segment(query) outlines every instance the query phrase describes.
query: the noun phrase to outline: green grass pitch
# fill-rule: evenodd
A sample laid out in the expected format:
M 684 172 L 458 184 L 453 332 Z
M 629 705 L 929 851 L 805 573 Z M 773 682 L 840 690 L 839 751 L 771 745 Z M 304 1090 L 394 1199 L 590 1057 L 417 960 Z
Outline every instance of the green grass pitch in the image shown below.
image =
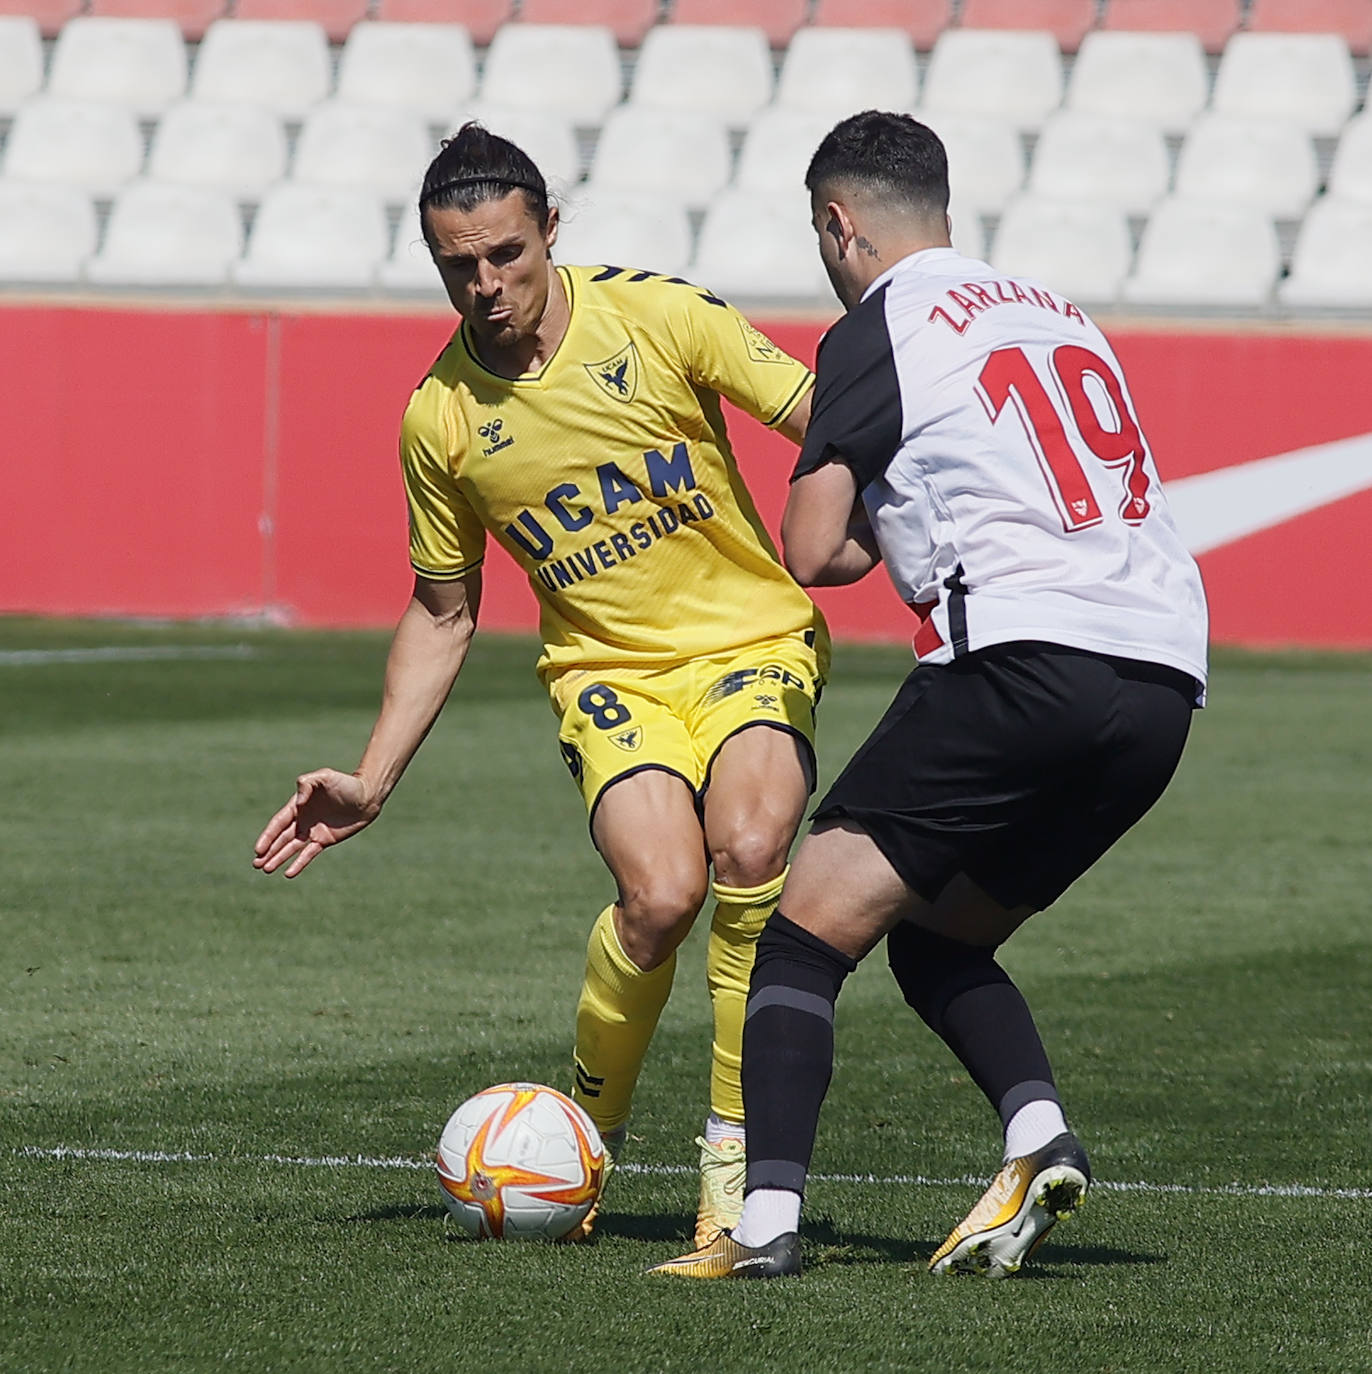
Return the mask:
M 1367 837 L 1372 659 L 1218 654 L 1211 694 L 1176 783 L 1152 815 L 1052 910 L 1031 922 L 1004 955 L 1039 1014 L 1067 1102 L 1102 1185 L 1019 1278 L 1000 1285 L 930 1279 L 922 1266 L 997 1161 L 994 1117 L 946 1052 L 902 1005 L 879 954 L 862 967 L 839 1002 L 837 1072 L 822 1123 L 805 1223 L 806 1276 L 790 1283 L 693 1285 L 641 1278 L 643 1266 L 681 1250 L 694 1210 L 692 1165 L 707 1083 L 708 1012 L 700 939 L 692 937 L 640 1088 L 630 1158 L 594 1247 L 570 1248 L 468 1243 L 447 1226 L 427 1160 L 446 1115 L 468 1093 L 507 1077 L 567 1084 L 570 1024 L 587 928 L 609 890 L 561 763 L 528 640 L 482 638 L 451 704 L 379 824 L 290 884 L 250 870 L 250 842 L 304 767 L 354 764 L 377 701 L 385 636 L 8 620 L 0 637 L 0 1370 L 61 1371 L 835 1370 L 1372 1370 L 1372 1133 L 1372 860 Z M 821 773 L 830 776 L 883 708 L 908 663 L 901 651 L 841 649 L 821 716 Z

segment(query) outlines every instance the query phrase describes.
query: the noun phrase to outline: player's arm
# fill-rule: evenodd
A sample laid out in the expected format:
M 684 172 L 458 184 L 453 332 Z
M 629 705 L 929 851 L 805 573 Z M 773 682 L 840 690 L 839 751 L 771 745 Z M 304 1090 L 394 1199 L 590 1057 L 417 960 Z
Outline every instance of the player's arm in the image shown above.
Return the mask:
M 801 586 L 845 585 L 860 580 L 881 560 L 851 469 L 840 462 L 830 462 L 793 480 L 781 522 L 785 566 Z
M 786 417 L 774 426 L 776 431 L 798 446 L 802 444 L 809 425 L 814 385 L 810 385 Z
M 296 877 L 320 852 L 366 828 L 376 817 L 436 719 L 464 663 L 475 628 L 481 592 L 480 569 L 454 581 L 439 582 L 417 577 L 412 597 L 396 629 L 388 655 L 381 708 L 358 767 L 350 774 L 326 767 L 299 776 L 293 797 L 274 815 L 256 841 L 254 867 L 270 874 L 286 864 L 285 877 Z

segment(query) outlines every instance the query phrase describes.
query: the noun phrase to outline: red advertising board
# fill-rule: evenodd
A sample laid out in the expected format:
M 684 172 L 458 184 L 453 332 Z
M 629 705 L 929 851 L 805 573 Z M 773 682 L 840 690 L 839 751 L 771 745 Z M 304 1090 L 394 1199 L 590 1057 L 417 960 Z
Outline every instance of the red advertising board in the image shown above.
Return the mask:
M 171 617 L 264 615 L 308 625 L 386 625 L 395 620 L 410 586 L 395 438 L 404 401 L 451 331 L 450 317 L 16 304 L 0 308 L 0 612 Z M 1205 573 L 1216 643 L 1372 647 L 1372 598 L 1365 596 L 1361 540 L 1372 503 L 1372 333 L 1215 326 L 1196 328 L 1106 322 L 1180 524 Z M 879 572 L 858 586 L 818 594 L 838 636 L 904 641 L 914 624 Z M 740 415 L 730 421 L 742 465 L 767 522 L 775 530 L 791 461 L 790 445 Z M 537 623 L 533 599 L 515 567 L 496 550 L 489 561 L 482 623 L 491 628 L 530 629 Z M 781 321 L 769 330 L 789 351 L 811 359 L 823 324 Z

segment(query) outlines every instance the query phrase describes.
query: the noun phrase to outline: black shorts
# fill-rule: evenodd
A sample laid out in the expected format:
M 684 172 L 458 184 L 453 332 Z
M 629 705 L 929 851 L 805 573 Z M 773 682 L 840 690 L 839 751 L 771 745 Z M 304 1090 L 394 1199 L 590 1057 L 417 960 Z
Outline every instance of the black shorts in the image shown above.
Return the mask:
M 925 901 L 933 902 L 952 878 L 963 872 L 1004 907 L 1047 907 L 1149 809 L 1162 793 L 1180 760 L 1196 698 L 1196 682 L 1187 674 L 1167 667 L 1036 642 L 992 646 L 943 665 L 919 666 L 910 674 L 875 730 L 851 760 L 813 814 L 816 821 L 845 817 L 870 836 L 906 884 Z

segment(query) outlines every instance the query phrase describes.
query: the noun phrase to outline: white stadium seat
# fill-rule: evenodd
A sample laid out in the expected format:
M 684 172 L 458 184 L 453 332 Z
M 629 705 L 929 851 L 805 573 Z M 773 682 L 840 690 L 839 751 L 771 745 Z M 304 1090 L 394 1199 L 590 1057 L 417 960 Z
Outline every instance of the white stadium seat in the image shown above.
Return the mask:
M 250 232 L 247 253 L 233 268 L 233 279 L 242 286 L 280 289 L 369 288 L 378 269 L 389 253 L 389 237 L 381 199 L 356 190 L 288 184 L 272 188 L 263 199 Z
M 343 47 L 338 74 L 337 96 L 342 101 L 394 106 L 412 110 L 434 123 L 447 122 L 454 111 L 473 99 L 476 88 L 476 67 L 471 36 L 461 24 L 361 22 L 353 26 Z
M 939 114 L 969 115 L 1007 120 L 1022 130 L 1036 130 L 1050 112 L 1061 104 L 1063 89 L 1062 60 L 1052 34 L 1038 31 L 950 29 L 939 35 L 926 70 L 919 117 L 936 129 Z
M 774 80 L 771 53 L 761 28 L 661 24 L 649 31 L 640 50 L 629 98 L 632 106 L 696 110 L 724 120 L 733 127 L 743 127 L 772 97 Z
M 1267 302 L 1280 268 L 1280 249 L 1274 225 L 1262 211 L 1212 202 L 1196 202 L 1173 197 L 1163 202 L 1154 212 L 1143 233 L 1132 277 L 1124 284 L 1124 299 L 1140 303 L 1189 306 L 1255 307 Z
M 0 178 L 0 282 L 68 283 L 78 280 L 82 262 L 96 249 L 97 223 L 90 197 L 73 186 L 48 183 L 29 183 Z
M 827 114 L 771 106 L 761 111 L 749 126 L 744 137 L 734 184 L 741 190 L 782 192 L 790 194 L 804 193 L 804 177 L 816 149 L 835 121 Z
M 707 212 L 701 228 L 695 259 L 689 275 L 703 286 L 731 300 L 785 300 L 833 307 L 835 303 L 819 254 L 816 234 L 808 216 L 808 202 L 802 190 L 791 197 L 769 193 L 748 192 L 735 189 L 719 196 Z
M 286 174 L 287 144 L 280 118 L 262 106 L 224 104 L 190 100 L 171 107 L 158 124 L 151 149 L 148 172 L 152 180 L 217 188 L 243 199 L 254 199 Z
M 833 122 L 854 112 L 868 109 L 909 110 L 915 107 L 918 85 L 915 57 L 908 35 L 901 29 L 862 29 L 805 27 L 796 32 L 785 53 L 774 102 L 781 107 L 828 114 Z
M 0 117 L 12 115 L 25 100 L 40 91 L 43 83 L 43 56 L 40 30 L 37 21 L 30 16 L 0 16 Z
M 108 101 L 126 106 L 142 117 L 154 117 L 185 93 L 188 68 L 185 47 L 179 26 L 171 19 L 108 18 L 87 16 L 68 20 L 56 41 L 47 89 L 50 95 L 73 99 Z
M 243 244 L 242 222 L 235 202 L 221 190 L 139 181 L 127 186 L 115 200 L 100 252 L 87 263 L 85 276 L 94 283 L 135 286 L 217 286 L 227 281 L 231 264 L 240 256 Z
M 1305 217 L 1295 246 L 1290 277 L 1279 287 L 1279 298 L 1289 306 L 1353 307 L 1365 312 L 1372 304 L 1372 202 L 1339 201 L 1331 196 L 1316 203 Z
M 593 190 L 650 192 L 692 208 L 702 208 L 729 180 L 732 162 L 727 130 L 721 122 L 693 111 L 646 109 L 622 106 L 610 113 L 602 129 L 588 181 Z
M 565 115 L 550 111 L 478 103 L 455 117 L 451 125 L 454 130 L 468 119 L 478 120 L 484 127 L 516 144 L 530 157 L 543 175 L 550 191 L 556 195 L 565 194 L 580 178 L 580 159 L 573 125 Z
M 372 192 L 389 201 L 407 201 L 416 198 L 425 171 L 438 149 L 422 117 L 410 110 L 327 101 L 313 108 L 304 121 L 296 147 L 292 175 L 296 182 L 356 188 Z
M 586 189 L 564 212 L 553 254 L 558 262 L 574 264 L 604 264 L 668 275 L 680 275 L 690 259 L 690 223 L 683 206 L 656 196 Z
M 1198 118 L 1181 149 L 1176 176 L 1176 195 L 1193 200 L 1211 200 L 1260 208 L 1276 218 L 1297 218 L 1304 212 L 1318 190 L 1319 178 L 1315 148 L 1309 136 L 1298 126 L 1279 121 L 1212 114 Z
M 578 125 L 597 126 L 609 109 L 620 101 L 622 76 L 618 51 L 610 29 L 595 25 L 549 25 L 508 23 L 498 30 L 487 52 L 480 96 L 484 104 L 558 112 Z
M 1135 120 L 1063 110 L 1049 118 L 1039 135 L 1028 180 L 1028 191 L 1047 199 L 1092 201 L 1105 204 L 1129 214 L 1144 214 L 1169 191 L 1170 159 L 1161 129 Z
M 191 92 L 197 100 L 261 105 L 288 119 L 299 118 L 330 93 L 330 60 L 325 32 L 319 24 L 307 21 L 256 21 L 224 19 L 211 23 L 201 44 L 194 69 Z
M 419 222 L 417 206 L 410 206 L 402 217 L 396 229 L 391 253 L 379 269 L 378 282 L 387 290 L 428 297 L 438 300 L 446 299 L 445 290 L 422 234 Z
M 1372 112 L 1365 112 L 1348 123 L 1338 143 L 1329 176 L 1328 190 L 1330 195 L 1345 201 L 1372 203 Z
M 1205 52 L 1195 33 L 1144 33 L 1097 31 L 1086 34 L 1075 61 L 1066 93 L 1066 108 L 1083 113 L 1138 119 L 1173 134 L 1182 134 L 1207 102 L 1208 84 Z
M 65 182 L 98 197 L 111 197 L 119 187 L 138 174 L 143 160 L 143 140 L 132 112 L 121 106 L 40 96 L 20 107 L 5 145 L 5 176 L 18 180 Z
M 940 114 L 929 118 L 930 125 L 943 141 L 948 157 L 950 186 L 953 199 L 988 213 L 998 212 L 1022 187 L 1025 177 L 1025 158 L 1022 140 L 1015 126 L 1008 121 L 968 115 Z
M 1218 113 L 1248 118 L 1281 119 L 1300 126 L 1312 135 L 1336 136 L 1355 106 L 1355 70 L 1346 42 L 1335 34 L 1237 33 L 1226 46 L 1217 71 L 1212 107 Z
M 1130 267 L 1132 248 L 1126 217 L 1121 210 L 1106 203 L 1052 200 L 1029 193 L 1010 204 L 999 222 L 991 256 L 992 265 L 1010 276 L 1033 278 L 1075 302 L 1108 303 L 1116 300 Z

